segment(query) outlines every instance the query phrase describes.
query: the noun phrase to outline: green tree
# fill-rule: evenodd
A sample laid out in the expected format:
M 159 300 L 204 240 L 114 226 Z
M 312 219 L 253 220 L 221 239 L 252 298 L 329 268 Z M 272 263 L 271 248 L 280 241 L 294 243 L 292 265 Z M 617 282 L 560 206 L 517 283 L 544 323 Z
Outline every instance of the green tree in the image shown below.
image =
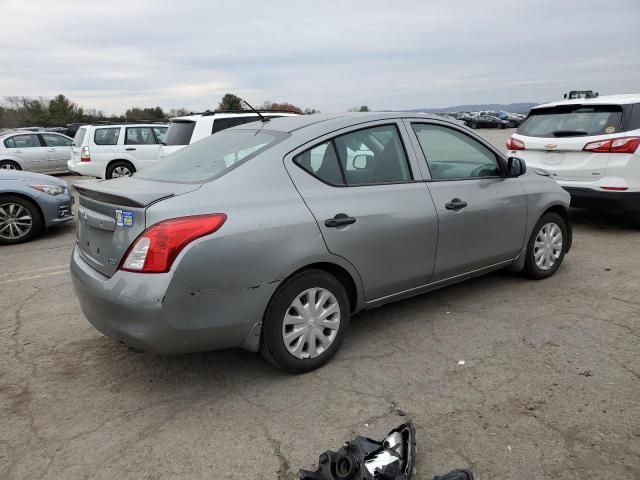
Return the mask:
M 83 116 L 83 109 L 62 94 L 61 93 L 48 102 L 47 111 L 48 109 L 48 126 L 64 126 L 68 124 L 80 121 Z
M 242 105 L 242 99 L 234 94 L 227 93 L 221 99 L 218 106 L 218 110 L 234 111 L 238 111 L 243 110 Z

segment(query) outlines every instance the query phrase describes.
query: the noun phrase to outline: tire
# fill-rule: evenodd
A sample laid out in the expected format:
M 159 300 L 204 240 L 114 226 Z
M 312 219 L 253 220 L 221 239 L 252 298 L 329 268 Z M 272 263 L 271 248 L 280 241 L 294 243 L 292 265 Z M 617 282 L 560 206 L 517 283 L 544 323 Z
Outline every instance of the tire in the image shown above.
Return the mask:
M 22 170 L 20 165 L 16 162 L 11 160 L 0 160 L 0 169 L 15 170 Z
M 136 172 L 135 168 L 130 162 L 121 160 L 110 163 L 106 171 L 105 178 L 108 179 L 116 178 L 124 176 L 128 176 Z
M 0 245 L 7 245 L 23 243 L 31 240 L 42 231 L 43 225 L 42 217 L 38 208 L 33 202 L 22 197 L 14 195 L 4 195 L 0 197 Z M 14 222 L 8 223 L 12 218 Z
M 566 243 L 568 239 L 567 226 L 565 220 L 557 213 L 550 212 L 545 214 L 537 221 L 527 245 L 524 274 L 530 278 L 538 280 L 550 277 L 556 272 L 562 263 L 566 252 Z M 547 258 L 545 251 L 550 251 L 544 247 L 536 248 L 536 242 L 540 234 L 542 236 L 541 240 L 545 243 L 543 228 L 552 238 L 557 234 L 553 234 L 554 230 L 550 225 L 555 225 L 561 234 L 560 244 L 552 242 L 552 246 L 549 247 L 552 252 Z M 552 260 L 554 262 L 549 265 Z
M 476 123 L 473 122 L 469 124 L 470 128 L 475 129 L 479 128 L 478 127 Z
M 498 124 L 498 128 L 497 126 L 498 129 L 503 129 L 505 128 L 503 124 Z
M 335 277 L 324 271 L 313 269 L 299 272 L 283 282 L 274 294 L 264 314 L 261 337 L 260 350 L 264 358 L 275 366 L 289 373 L 296 374 L 305 373 L 321 367 L 335 354 L 342 342 L 349 323 L 350 315 L 350 306 L 345 288 Z M 330 315 L 325 315 L 324 321 L 319 319 L 316 312 L 307 312 L 295 307 L 296 299 L 301 308 L 320 301 L 324 293 L 327 298 L 322 306 L 325 311 L 334 310 Z M 308 339 L 314 340 L 316 352 L 314 357 Z M 320 321 L 330 324 L 331 328 L 319 326 Z M 288 347 L 285 338 L 286 334 L 291 335 Z M 314 295 L 316 300 L 311 300 L 309 295 Z M 291 351 L 298 351 L 297 356 Z M 312 325 L 308 319 L 313 319 Z M 289 323 L 295 321 L 295 325 Z

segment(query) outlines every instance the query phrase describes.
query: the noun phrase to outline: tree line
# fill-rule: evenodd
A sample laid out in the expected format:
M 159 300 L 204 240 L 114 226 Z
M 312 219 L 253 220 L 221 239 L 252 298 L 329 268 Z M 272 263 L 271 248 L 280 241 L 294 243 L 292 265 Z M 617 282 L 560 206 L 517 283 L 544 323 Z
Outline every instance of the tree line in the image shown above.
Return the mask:
M 123 115 L 105 115 L 103 111 L 95 109 L 85 109 L 64 95 L 60 94 L 52 98 L 41 97 L 37 98 L 21 96 L 6 96 L 0 103 L 0 128 L 13 128 L 34 126 L 43 127 L 63 127 L 69 124 L 78 123 L 149 121 L 164 121 L 172 117 L 186 115 L 191 113 L 189 109 L 183 108 L 164 110 L 159 106 L 146 108 L 130 107 Z M 253 107 L 264 110 L 287 110 L 302 114 L 320 113 L 315 109 L 308 108 L 304 110 L 287 102 L 276 102 L 266 101 L 259 105 Z M 218 103 L 218 110 L 232 111 L 249 110 L 248 106 L 236 95 L 227 92 Z

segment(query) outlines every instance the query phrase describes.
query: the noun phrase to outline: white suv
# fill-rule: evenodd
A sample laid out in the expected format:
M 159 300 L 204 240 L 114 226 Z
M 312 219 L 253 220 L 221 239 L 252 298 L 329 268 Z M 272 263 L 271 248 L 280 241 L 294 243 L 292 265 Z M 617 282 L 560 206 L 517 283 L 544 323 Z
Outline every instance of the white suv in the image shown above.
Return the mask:
M 71 158 L 67 163 L 68 169 L 74 173 L 108 179 L 129 175 L 159 160 L 160 143 L 164 140 L 168 126 L 164 124 L 150 123 L 138 124 L 102 125 L 84 125 L 77 130 L 71 150 Z
M 243 124 L 260 120 L 259 116 L 251 111 L 230 112 L 226 111 L 209 111 L 202 113 L 196 113 L 185 116 L 171 118 L 168 130 L 160 151 L 160 158 L 222 130 Z M 267 118 L 299 115 L 295 112 L 274 110 L 259 110 L 260 114 Z
M 633 94 L 561 101 L 535 107 L 507 142 L 507 147 L 511 155 L 523 158 L 529 167 L 546 170 L 572 197 L 571 206 L 607 210 L 640 215 L 640 94 Z

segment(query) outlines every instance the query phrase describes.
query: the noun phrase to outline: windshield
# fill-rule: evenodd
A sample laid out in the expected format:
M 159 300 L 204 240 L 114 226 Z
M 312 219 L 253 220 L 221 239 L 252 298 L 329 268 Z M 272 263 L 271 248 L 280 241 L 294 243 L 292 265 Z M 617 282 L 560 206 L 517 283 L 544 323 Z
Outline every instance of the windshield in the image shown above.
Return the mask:
M 166 145 L 181 146 L 190 144 L 191 137 L 195 126 L 195 121 L 177 121 L 175 122 L 171 122 L 164 139 L 163 143 Z
M 592 106 L 576 105 L 564 105 L 555 107 L 533 109 L 527 118 L 518 128 L 517 133 L 528 136 L 537 137 L 568 137 L 612 134 L 620 131 L 622 116 L 622 108 L 615 105 L 596 105 Z
M 162 160 L 136 174 L 137 177 L 146 179 L 176 182 L 203 182 L 223 175 L 237 164 L 253 157 L 269 148 L 288 135 L 280 132 L 255 130 L 226 130 L 210 136 L 174 153 L 169 155 Z

